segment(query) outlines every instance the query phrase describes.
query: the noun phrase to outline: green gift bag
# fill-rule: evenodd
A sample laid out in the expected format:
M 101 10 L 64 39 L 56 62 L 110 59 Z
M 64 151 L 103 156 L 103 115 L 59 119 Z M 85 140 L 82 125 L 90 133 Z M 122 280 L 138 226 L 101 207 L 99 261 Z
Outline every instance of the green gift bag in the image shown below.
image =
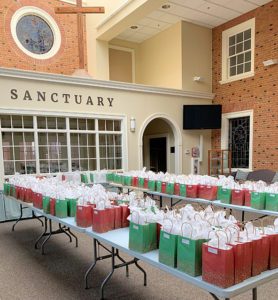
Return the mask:
M 106 176 L 106 181 L 109 182 L 113 182 L 114 180 L 114 173 L 107 173 Z
M 11 187 L 9 183 L 8 182 L 4 182 L 3 191 L 4 189 L 4 195 L 9 196 L 10 194 L 10 187 Z
M 66 218 L 68 215 L 68 201 L 64 200 L 56 199 L 55 208 L 55 215 L 59 218 Z
M 148 183 L 148 189 L 151 191 L 155 191 L 155 188 L 156 184 L 155 186 L 156 181 L 154 180 L 149 180 Z
M 159 249 L 159 262 L 160 262 L 174 268 L 177 266 L 177 235 L 171 234 L 161 230 L 160 232 Z
M 148 252 L 157 248 L 157 232 L 156 223 L 151 223 L 143 225 L 130 222 L 129 231 L 129 249 L 139 252 L 144 253 Z
M 81 182 L 87 184 L 88 182 L 88 178 L 87 174 L 81 174 Z
M 231 203 L 231 189 L 221 187 L 220 185 L 218 188 L 217 195 L 217 199 L 221 201 L 222 203 L 229 204 Z
M 196 276 L 200 276 L 202 273 L 202 244 L 208 240 L 204 240 L 206 239 L 195 240 L 181 236 L 178 236 L 177 251 L 177 269 L 188 274 L 195 277 Z
M 94 173 L 90 173 L 90 182 L 93 183 L 95 182 L 95 178 Z M 86 183 L 86 182 L 85 181 L 85 183 Z
M 184 184 L 180 184 L 180 196 L 185 197 L 186 197 L 186 185 Z
M 132 176 L 123 176 L 124 178 L 124 185 L 128 186 L 132 186 Z
M 67 197 L 66 201 L 68 202 L 68 216 L 71 217 L 75 217 L 76 215 L 77 199 L 68 199 Z
M 44 213 L 49 214 L 50 214 L 50 197 L 46 196 L 43 196 L 43 209 Z
M 174 194 L 174 183 L 167 182 L 166 187 L 166 193 L 171 195 Z
M 261 210 L 265 209 L 265 205 L 266 195 L 265 193 L 256 192 L 252 192 L 251 195 L 251 207 L 255 209 Z
M 12 196 L 12 197 L 16 198 L 16 190 L 15 186 L 11 184 L 10 187 L 10 196 Z
M 142 188 L 144 188 L 144 178 L 140 177 L 138 179 L 138 186 Z
M 115 174 L 114 177 L 114 182 L 118 184 L 121 184 L 121 175 L 117 174 Z
M 160 181 L 156 181 L 156 191 L 160 193 L 161 193 L 162 189 L 162 182 Z
M 278 211 L 278 194 L 272 193 L 266 193 L 266 200 L 265 209 L 267 210 L 274 211 Z

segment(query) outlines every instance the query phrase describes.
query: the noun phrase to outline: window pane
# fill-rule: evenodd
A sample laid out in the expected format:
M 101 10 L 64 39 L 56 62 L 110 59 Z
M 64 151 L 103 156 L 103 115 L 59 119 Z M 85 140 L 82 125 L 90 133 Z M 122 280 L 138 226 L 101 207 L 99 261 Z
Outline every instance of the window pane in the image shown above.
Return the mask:
M 23 145 L 23 133 L 21 132 L 14 132 L 13 135 L 14 141 L 14 145 L 20 146 L 18 145 Z
M 91 119 L 87 119 L 87 129 L 90 130 L 95 130 L 95 120 Z
M 99 145 L 106 145 L 106 135 L 100 134 L 99 137 Z
M 79 166 L 79 160 L 72 160 L 72 171 L 75 171 L 80 169 Z
M 67 138 L 66 133 L 58 133 L 58 142 L 61 146 L 62 145 L 66 146 L 67 144 Z
M 25 142 L 33 142 L 34 144 L 34 133 L 32 132 L 25 132 L 24 134 L 24 138 Z
M 52 144 L 54 145 L 49 145 L 49 159 L 58 159 L 58 148 L 56 144 Z
M 99 130 L 100 130 L 104 131 L 105 129 L 105 120 L 98 120 L 98 122 Z
M 81 168 L 79 169 L 82 171 L 87 171 L 88 169 L 88 160 L 87 159 L 85 160 L 80 160 L 81 167 L 80 165 Z
M 115 159 L 108 159 L 108 169 L 115 169 L 114 160 Z
M 70 141 L 71 145 L 79 145 L 78 138 L 78 134 L 74 133 L 71 133 L 70 136 Z
M 245 63 L 245 72 L 247 72 L 251 71 L 251 62 L 247 62 L 249 63 Z
M 37 125 L 39 129 L 45 129 L 46 127 L 46 118 L 44 117 L 37 117 Z
M 48 144 L 47 139 L 47 133 L 38 133 L 38 141 L 39 145 L 46 145 Z
M 122 157 L 122 147 L 115 147 L 115 157 L 119 157 L 118 158 Z
M 48 142 L 49 146 L 51 143 L 52 145 L 57 144 L 57 133 L 48 133 Z
M 251 40 L 248 40 L 244 42 L 244 49 L 245 51 L 251 49 Z
M 97 168 L 96 160 L 92 159 L 90 159 L 89 162 L 89 170 L 96 170 Z
M 237 44 L 236 47 L 236 53 L 239 53 L 243 51 L 243 43 L 239 43 L 241 44 Z
M 3 144 L 7 145 L 5 146 L 11 145 L 13 144 L 12 139 L 12 133 L 4 132 L 2 132 L 2 140 Z
M 60 154 L 59 155 L 60 159 L 67 159 L 68 158 L 67 147 L 60 147 Z
M 242 64 L 244 60 L 244 54 L 241 54 L 237 56 L 237 64 Z
M 235 66 L 236 64 L 236 56 L 234 56 L 230 58 L 230 66 Z
M 94 147 L 89 147 L 88 149 L 89 153 L 88 151 L 88 157 L 91 158 L 96 158 L 96 148 Z
M 107 169 L 106 159 L 100 159 L 100 169 L 102 170 L 103 169 Z
M 7 175 L 13 175 L 15 173 L 14 166 L 14 162 L 10 162 L 4 161 L 4 174 Z
M 86 119 L 78 119 L 78 129 L 81 130 L 86 130 Z
M 50 161 L 50 173 L 55 173 L 59 172 L 59 165 L 57 160 L 53 160 L 55 161 Z
M 60 172 L 67 172 L 68 170 L 68 161 L 66 160 L 60 160 L 59 163 L 60 168 Z
M 231 46 L 233 47 L 229 47 L 229 56 L 231 56 L 235 54 L 235 46 Z
M 79 158 L 79 147 L 71 147 L 71 157 L 74 158 Z
M 20 146 L 15 146 L 14 149 L 15 160 L 25 160 L 25 156 L 23 143 L 22 146 L 18 147 Z
M 251 61 L 251 51 L 249 51 L 245 53 L 245 62 Z
M 27 161 L 26 164 L 26 168 L 27 174 L 35 174 L 36 172 L 36 166 L 35 161 Z
M 23 116 L 23 120 L 24 128 L 33 128 L 33 117 L 31 116 Z
M 1 127 L 4 128 L 11 128 L 11 116 L 7 115 L 6 117 L 6 115 L 2 115 L 1 118 Z
M 40 163 L 40 172 L 43 173 L 49 173 L 49 165 L 47 160 L 41 160 Z
M 110 158 L 114 158 L 114 147 L 107 147 L 107 157 Z
M 10 146 L 6 147 L 3 147 L 3 158 L 6 162 L 8 160 L 12 160 L 14 159 L 13 152 L 13 147 L 9 147 Z
M 231 46 L 235 44 L 235 35 L 230 37 L 229 38 L 229 46 Z
M 39 158 L 42 159 L 48 159 L 48 152 L 47 147 L 39 147 Z
M 17 172 L 21 174 L 25 174 L 26 173 L 25 166 L 25 162 L 23 161 L 19 161 L 15 162 L 15 172 Z
M 236 35 L 236 42 L 238 43 L 243 41 L 243 32 L 242 32 Z
M 114 120 L 114 131 L 121 131 L 121 121 L 117 120 Z
M 26 160 L 34 160 L 36 159 L 35 154 L 35 147 L 34 143 L 25 143 L 25 156 Z
M 122 169 L 122 160 L 121 159 L 117 159 L 116 162 L 116 169 Z
M 109 131 L 113 131 L 113 120 L 106 120 L 106 130 Z
M 88 134 L 88 145 L 91 146 L 95 146 L 95 134 Z
M 232 67 L 231 69 L 230 67 L 230 76 L 232 76 L 236 75 L 236 67 Z
M 100 158 L 106 158 L 107 156 L 106 147 L 100 147 L 99 150 L 100 154 Z
M 243 64 L 239 65 L 237 67 L 237 74 L 242 74 L 243 72 Z
M 88 154 L 87 147 L 80 147 L 80 158 L 88 158 Z
M 77 119 L 73 118 L 70 118 L 70 129 L 73 130 L 77 130 Z
M 122 139 L 121 135 L 115 135 L 114 139 L 115 137 L 115 145 L 121 145 L 121 139 Z
M 66 119 L 64 118 L 57 118 L 57 128 L 60 129 L 66 129 Z
M 251 37 L 251 29 L 249 29 L 245 31 L 244 34 L 244 40 L 250 39 Z
M 82 146 L 86 146 L 87 144 L 87 134 L 79 134 L 79 145 Z
M 54 129 L 58 128 L 56 126 L 56 118 L 54 117 L 47 117 L 47 128 L 50 129 Z
M 12 116 L 12 122 L 13 128 L 22 128 L 22 116 Z

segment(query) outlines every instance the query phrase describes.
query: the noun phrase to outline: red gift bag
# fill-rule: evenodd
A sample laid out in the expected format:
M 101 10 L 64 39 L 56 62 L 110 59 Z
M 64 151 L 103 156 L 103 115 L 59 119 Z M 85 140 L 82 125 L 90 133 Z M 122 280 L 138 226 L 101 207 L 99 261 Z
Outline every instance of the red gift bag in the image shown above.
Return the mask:
M 34 193 L 33 199 L 33 203 L 34 207 L 41 209 L 42 209 L 43 205 L 43 200 L 42 200 L 43 198 L 42 194 L 38 193 Z
M 28 203 L 32 203 L 33 201 L 33 191 L 29 188 L 27 189 L 25 189 L 25 195 L 24 193 L 25 197 L 24 195 L 24 201 Z
M 268 270 L 269 265 L 270 253 L 270 236 L 268 235 L 263 235 L 262 238 L 262 250 L 263 248 L 262 255 L 262 272 Z
M 186 185 L 186 197 L 191 198 L 197 198 L 198 196 L 198 185 Z
M 25 189 L 22 187 L 18 188 L 20 189 L 20 198 L 19 199 L 23 201 L 24 201 L 25 193 Z
M 166 189 L 167 183 L 166 182 L 162 182 L 161 185 L 161 193 L 166 193 Z
M 106 209 L 102 210 L 98 209 L 94 209 L 93 216 L 93 222 L 92 227 L 93 231 L 97 232 L 98 233 L 104 233 L 109 231 L 110 229 L 111 231 L 111 222 L 114 222 L 114 218 L 113 220 L 112 217 L 111 209 Z
M 210 200 L 216 200 L 217 196 L 217 186 L 205 185 L 200 185 L 198 188 L 198 197 L 203 199 Z
M 76 214 L 76 222 L 77 226 L 79 226 L 85 228 L 92 226 L 92 212 L 93 206 L 89 205 L 77 205 Z
M 273 235 L 269 235 L 270 241 L 270 254 L 269 265 L 269 269 L 273 269 L 278 268 L 278 234 L 271 234 Z
M 263 254 L 264 250 L 262 246 L 262 238 L 251 241 L 253 242 L 252 243 L 252 251 L 253 255 L 252 266 L 252 276 L 254 276 L 259 275 L 262 271 L 264 267 L 264 263 Z
M 17 186 L 15 187 L 16 191 L 16 198 L 19 199 L 21 198 L 21 187 Z
M 147 189 L 148 189 L 148 183 L 149 179 L 148 178 L 144 178 L 144 188 Z
M 139 183 L 139 181 L 138 177 L 133 177 L 132 180 L 132 186 L 137 187 L 138 187 Z
M 130 214 L 130 210 L 128 206 L 126 205 L 122 205 L 120 206 L 122 210 L 122 223 L 121 227 L 123 228 L 125 227 L 129 227 L 129 221 L 127 219 Z
M 251 204 L 251 192 L 253 191 L 248 190 L 244 190 L 244 204 L 245 206 L 249 206 L 250 208 Z
M 232 189 L 231 198 L 232 196 L 231 203 L 235 205 L 240 205 L 240 206 L 244 205 L 244 203 L 245 191 L 243 190 Z
M 109 218 L 109 223 L 110 229 L 108 230 L 114 230 L 115 228 L 115 209 L 114 207 L 110 207 L 106 209 L 108 210 L 110 215 Z
M 54 216 L 55 216 L 55 209 L 56 203 L 56 199 L 52 198 L 50 198 L 50 214 Z
M 174 186 L 174 195 L 180 196 L 180 184 L 179 183 L 175 183 Z
M 235 269 L 234 264 L 234 250 L 232 246 L 229 250 L 224 250 L 217 248 L 208 246 L 205 242 L 202 246 L 202 279 L 205 281 L 218 286 L 222 288 L 226 288 L 234 285 L 234 273 Z
M 122 208 L 119 206 L 114 206 L 114 229 L 117 229 L 122 227 Z

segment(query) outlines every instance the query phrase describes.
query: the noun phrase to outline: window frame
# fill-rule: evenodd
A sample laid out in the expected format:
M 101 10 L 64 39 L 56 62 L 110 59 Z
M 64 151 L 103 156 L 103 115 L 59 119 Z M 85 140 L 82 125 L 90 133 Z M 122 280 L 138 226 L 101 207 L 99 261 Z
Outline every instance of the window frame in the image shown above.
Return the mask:
M 239 169 L 245 171 L 252 171 L 253 165 L 253 110 L 245 110 L 247 111 L 243 111 L 228 113 L 222 114 L 221 138 L 221 149 L 224 150 L 228 149 L 229 143 L 229 120 L 231 119 L 243 117 L 249 117 L 250 119 L 250 131 L 249 136 L 250 134 L 249 141 L 249 167 L 247 168 L 232 168 L 232 171 L 235 171 Z
M 122 139 L 121 147 L 122 155 L 121 160 L 122 168 L 117 170 L 121 171 L 126 169 L 128 163 L 127 156 L 126 121 L 126 116 L 110 115 L 89 115 L 85 114 L 61 113 L 54 113 L 44 112 L 40 113 L 36 112 L 31 113 L 30 111 L 26 112 L 8 112 L 4 110 L 0 110 L 1 116 L 5 115 L 26 116 L 33 116 L 33 128 L 23 129 L 25 128 L 4 128 L 0 127 L 0 157 L 4 158 L 3 157 L 2 132 L 20 132 L 24 131 L 34 133 L 36 167 L 36 171 L 33 175 L 41 174 L 42 175 L 57 174 L 61 172 L 51 173 L 49 169 L 49 173 L 40 173 L 40 161 L 44 159 L 39 158 L 39 142 L 38 137 L 39 133 L 44 132 L 66 133 L 67 153 L 68 168 L 67 172 L 71 172 L 72 170 L 71 144 L 70 139 L 70 134 L 75 132 L 90 133 L 94 132 L 96 135 L 96 170 L 100 171 L 100 166 L 99 143 L 98 144 L 99 134 L 109 134 L 119 134 Z M 38 117 L 46 117 L 65 118 L 66 124 L 66 128 L 62 129 L 45 129 L 39 128 L 37 123 Z M 86 119 L 90 119 L 95 120 L 95 130 L 88 130 L 88 128 L 85 130 L 70 130 L 70 118 Z M 120 126 L 121 126 L 119 131 L 99 131 L 97 125 L 99 120 L 111 120 L 120 121 Z M 3 158 L 0 163 L 0 168 L 1 172 L 0 176 L 2 180 L 10 177 L 14 175 L 5 175 L 4 164 Z M 0 124 L 1 127 L 1 121 Z
M 254 68 L 255 46 L 255 18 L 252 18 L 242 23 L 228 29 L 222 32 L 222 79 L 219 84 L 223 84 L 235 81 L 254 76 Z M 229 61 L 229 37 L 230 37 L 245 31 L 249 29 L 251 29 L 251 70 L 247 72 L 240 74 L 232 76 L 228 75 L 230 74 L 230 69 L 228 59 Z

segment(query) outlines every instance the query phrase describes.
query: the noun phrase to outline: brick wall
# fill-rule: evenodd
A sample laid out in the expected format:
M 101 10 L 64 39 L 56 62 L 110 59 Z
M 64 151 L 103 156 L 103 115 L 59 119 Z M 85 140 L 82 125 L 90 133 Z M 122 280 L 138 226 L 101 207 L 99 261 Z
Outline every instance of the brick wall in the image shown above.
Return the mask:
M 257 169 L 266 168 L 278 171 L 278 65 L 264 67 L 263 61 L 273 58 L 278 58 L 278 1 L 275 0 L 259 8 L 241 16 L 213 29 L 213 91 L 216 95 L 214 103 L 222 104 L 223 113 L 234 112 L 253 109 L 254 116 L 253 131 L 253 169 Z M 254 67 L 255 75 L 249 78 L 220 85 L 221 77 L 221 58 L 222 60 L 221 47 L 222 31 L 241 23 L 255 16 L 255 61 Z M 220 149 L 220 141 L 221 135 L 220 130 L 214 130 L 212 134 L 212 147 Z
M 61 2 L 57 0 L 39 1 L 31 0 L 1 0 L 0 7 L 0 43 L 1 47 L 0 56 L 0 67 L 13 68 L 43 72 L 54 73 L 58 73 L 68 75 L 73 73 L 78 67 L 78 38 L 76 21 L 77 19 L 76 15 L 62 14 L 55 15 L 54 7 L 61 6 L 69 6 L 69 4 Z M 33 6 L 41 8 L 53 17 L 60 29 L 62 41 L 60 49 L 52 58 L 44 60 L 35 59 L 27 55 L 18 48 L 12 37 L 10 27 L 11 18 L 15 11 L 24 6 Z

